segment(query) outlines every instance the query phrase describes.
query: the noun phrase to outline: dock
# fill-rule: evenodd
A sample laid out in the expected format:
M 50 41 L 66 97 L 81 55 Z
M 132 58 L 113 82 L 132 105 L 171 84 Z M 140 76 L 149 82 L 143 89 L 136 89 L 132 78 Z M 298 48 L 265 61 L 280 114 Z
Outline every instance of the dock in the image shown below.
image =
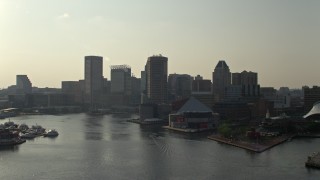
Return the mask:
M 269 149 L 273 147 L 289 140 L 295 136 L 293 135 L 289 134 L 291 135 L 283 135 L 275 138 L 266 142 L 262 143 L 253 143 L 246 141 L 233 140 L 226 138 L 223 137 L 219 135 L 214 135 L 208 136 L 208 139 L 214 140 L 218 142 L 234 146 L 240 148 L 244 149 L 258 153 L 260 153 Z
M 308 159 L 306 163 L 305 164 L 306 167 L 308 167 L 320 169 L 320 152 L 316 153 L 311 154 L 313 155 L 308 156 Z
M 213 130 L 215 129 L 206 129 L 208 128 L 204 129 L 186 129 L 176 128 L 168 126 L 163 126 L 164 129 L 172 130 L 185 133 L 196 133 L 208 131 Z
M 142 125 L 165 125 L 167 122 L 163 120 L 153 121 L 142 121 L 139 119 L 130 119 L 126 121 L 129 122 L 130 122 Z

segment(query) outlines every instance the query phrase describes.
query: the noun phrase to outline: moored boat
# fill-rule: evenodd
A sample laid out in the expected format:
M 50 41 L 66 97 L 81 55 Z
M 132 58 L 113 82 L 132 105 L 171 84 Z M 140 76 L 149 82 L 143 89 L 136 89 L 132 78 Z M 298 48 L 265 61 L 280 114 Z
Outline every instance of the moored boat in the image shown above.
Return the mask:
M 55 129 L 51 129 L 42 135 L 45 137 L 55 137 L 59 135 L 59 134 Z
M 19 133 L 15 131 L 13 132 L 7 129 L 3 129 L 5 130 L 0 130 L 0 146 L 10 146 L 24 143 L 25 142 L 27 141 L 25 140 L 20 138 Z

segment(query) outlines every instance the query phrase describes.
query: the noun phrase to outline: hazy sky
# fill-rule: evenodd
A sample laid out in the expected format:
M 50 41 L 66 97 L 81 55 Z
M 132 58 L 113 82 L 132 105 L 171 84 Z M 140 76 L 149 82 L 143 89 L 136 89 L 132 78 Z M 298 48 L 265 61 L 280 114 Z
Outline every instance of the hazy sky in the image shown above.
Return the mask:
M 15 83 L 16 74 L 27 74 L 34 86 L 43 87 L 60 87 L 63 80 L 78 80 L 84 78 L 84 55 L 99 55 L 104 57 L 104 76 L 110 78 L 110 65 L 129 64 L 132 68 L 132 72 L 139 78 L 148 56 L 155 54 L 161 54 L 169 58 L 168 65 L 169 73 L 185 73 L 193 76 L 199 74 L 209 79 L 219 59 L 225 59 L 232 72 L 240 72 L 244 70 L 258 72 L 258 78 L 261 86 L 287 86 L 295 88 L 305 85 L 320 85 L 320 0 L 115 0 L 111 1 L 107 0 L 0 0 L 0 88 L 4 88 Z

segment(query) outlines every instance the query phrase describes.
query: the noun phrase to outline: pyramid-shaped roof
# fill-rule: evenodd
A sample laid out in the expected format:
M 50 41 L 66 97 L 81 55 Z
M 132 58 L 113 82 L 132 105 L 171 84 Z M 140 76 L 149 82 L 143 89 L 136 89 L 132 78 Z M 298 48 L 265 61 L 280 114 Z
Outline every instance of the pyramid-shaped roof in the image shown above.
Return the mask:
M 194 97 L 190 97 L 188 101 L 178 110 L 177 114 L 182 114 L 186 112 L 212 112 L 212 110 L 208 107 L 195 98 Z
M 219 68 L 224 69 L 222 68 L 226 69 L 230 69 L 229 68 L 225 61 L 224 60 L 220 60 L 217 64 L 215 68 Z

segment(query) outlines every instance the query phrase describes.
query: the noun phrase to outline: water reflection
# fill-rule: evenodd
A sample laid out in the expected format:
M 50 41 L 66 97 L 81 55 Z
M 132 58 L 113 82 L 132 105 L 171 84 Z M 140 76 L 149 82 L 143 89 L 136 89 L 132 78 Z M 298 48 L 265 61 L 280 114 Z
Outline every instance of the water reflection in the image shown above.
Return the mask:
M 19 151 L 19 145 L 15 145 L 13 146 L 0 146 L 0 151 L 13 151 L 11 152 Z
M 103 138 L 103 130 L 102 132 L 103 127 L 102 123 L 103 119 L 103 116 L 88 116 L 88 118 L 84 119 L 85 123 L 84 121 L 85 129 L 84 128 L 85 133 L 85 139 L 88 140 L 102 140 Z

